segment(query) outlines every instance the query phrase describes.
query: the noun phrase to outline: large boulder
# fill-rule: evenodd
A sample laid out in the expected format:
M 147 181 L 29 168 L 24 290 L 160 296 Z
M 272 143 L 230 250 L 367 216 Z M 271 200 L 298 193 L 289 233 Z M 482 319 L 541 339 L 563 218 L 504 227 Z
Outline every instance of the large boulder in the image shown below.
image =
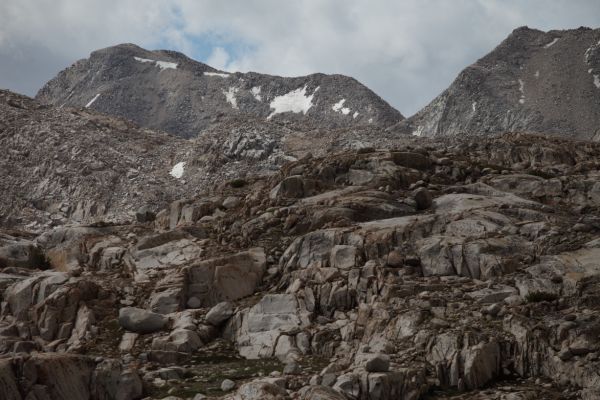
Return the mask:
M 233 314 L 233 305 L 229 302 L 221 302 L 216 305 L 210 309 L 205 318 L 206 322 L 214 326 L 219 326 L 230 318 Z
M 120 325 L 126 330 L 142 334 L 150 333 L 158 331 L 164 328 L 168 322 L 168 318 L 160 314 L 134 307 L 126 307 L 119 310 L 119 316 L 118 320 Z

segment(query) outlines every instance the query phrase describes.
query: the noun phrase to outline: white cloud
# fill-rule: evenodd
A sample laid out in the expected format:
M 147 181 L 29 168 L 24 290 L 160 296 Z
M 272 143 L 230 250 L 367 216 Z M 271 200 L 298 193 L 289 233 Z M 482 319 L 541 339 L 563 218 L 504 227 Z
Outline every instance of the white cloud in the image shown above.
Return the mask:
M 1 0 L 0 5 L 0 85 L 31 94 L 56 72 L 95 49 L 122 42 L 133 42 L 148 48 L 169 47 L 191 55 L 198 54 L 199 40 L 209 40 L 203 45 L 213 49 L 205 61 L 216 68 L 227 70 L 255 71 L 289 76 L 320 72 L 350 75 L 367 85 L 407 115 L 416 111 L 449 85 L 460 70 L 492 49 L 516 27 L 526 25 L 546 30 L 600 25 L 600 1 L 532 0 L 525 2 L 518 0 L 372 0 L 305 0 L 301 1 L 259 0 L 250 2 L 246 0 L 146 0 L 142 8 L 137 0 Z
M 221 70 L 227 68 L 230 60 L 230 56 L 224 48 L 220 47 L 215 47 L 210 55 L 206 61 L 206 63 L 214 68 Z

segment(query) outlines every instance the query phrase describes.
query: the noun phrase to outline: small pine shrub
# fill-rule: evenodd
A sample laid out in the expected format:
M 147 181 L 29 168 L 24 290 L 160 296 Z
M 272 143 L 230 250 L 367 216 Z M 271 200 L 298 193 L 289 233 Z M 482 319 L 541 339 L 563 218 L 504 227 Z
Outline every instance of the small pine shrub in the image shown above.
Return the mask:
M 238 179 L 240 178 L 236 179 L 235 179 L 229 182 L 229 185 L 234 188 L 240 188 L 246 185 L 247 183 L 247 181 L 243 179 Z
M 531 303 L 535 303 L 539 302 L 546 301 L 550 302 L 555 300 L 559 297 L 557 295 L 553 293 L 540 291 L 535 291 L 537 292 L 531 292 L 526 295 L 526 298 L 527 302 Z

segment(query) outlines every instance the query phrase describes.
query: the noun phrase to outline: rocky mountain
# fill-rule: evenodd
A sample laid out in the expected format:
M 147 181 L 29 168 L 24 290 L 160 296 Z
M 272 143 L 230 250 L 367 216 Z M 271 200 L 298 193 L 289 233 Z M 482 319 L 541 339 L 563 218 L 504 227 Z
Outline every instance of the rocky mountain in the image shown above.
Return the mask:
M 225 73 L 173 51 L 148 51 L 132 44 L 123 44 L 93 52 L 88 59 L 80 60 L 61 72 L 41 89 L 36 97 L 39 101 L 59 106 L 86 107 L 108 114 L 126 118 L 148 128 L 166 131 L 184 138 L 196 137 L 213 123 L 233 117 L 251 117 L 308 128 L 333 128 L 372 125 L 378 127 L 390 126 L 403 119 L 402 115 L 369 89 L 352 78 L 340 75 L 315 74 L 303 77 L 287 78 L 255 73 Z
M 462 71 L 451 86 L 415 115 L 400 123 L 394 129 L 401 132 L 424 136 L 449 136 L 483 134 L 516 131 L 525 131 L 547 133 L 592 140 L 600 140 L 600 29 L 581 28 L 574 30 L 544 32 L 525 27 L 517 29 L 493 51 Z
M 0 399 L 204 399 L 254 400 L 531 399 L 597 399 L 600 393 L 596 371 L 600 365 L 598 282 L 600 183 L 600 145 L 544 136 L 510 134 L 490 139 L 436 141 L 408 137 L 406 143 L 379 149 L 351 150 L 289 162 L 275 174 L 213 186 L 211 194 L 171 202 L 156 214 L 144 213 L 138 221 L 90 225 L 59 223 L 38 233 L 26 229 L 0 230 Z M 10 106 L 36 113 L 49 111 L 26 98 Z M 80 111 L 84 120 L 96 116 L 94 112 Z
M 29 227 L 88 221 L 99 216 L 110 220 L 134 211 L 136 204 L 163 205 L 183 196 L 185 190 L 169 173 L 176 160 L 177 152 L 185 141 L 168 135 L 139 128 L 130 122 L 83 110 L 44 106 L 33 100 L 7 91 L 0 91 L 0 148 L 5 149 L 0 160 L 0 189 L 3 195 L 0 204 L 0 224 L 7 226 L 22 226 L 32 223 Z
M 134 220 L 137 209 L 144 208 L 156 212 L 172 201 L 197 196 L 207 191 L 216 182 L 223 184 L 233 180 L 276 173 L 283 164 L 308 156 L 322 156 L 345 149 L 358 149 L 376 146 L 388 146 L 397 141 L 396 137 L 370 126 L 334 129 L 307 129 L 300 131 L 258 118 L 232 118 L 212 124 L 200 137 L 189 140 L 139 127 L 130 121 L 105 115 L 90 109 L 50 106 L 8 91 L 0 91 L 0 148 L 8 149 L 0 160 L 0 188 L 4 194 L 0 206 L 0 226 L 23 227 L 34 230 L 70 223 L 120 222 Z
M 460 75 L 469 83 L 478 70 L 483 78 L 474 86 L 454 85 L 440 97 L 443 118 L 429 119 L 439 132 L 408 136 L 420 114 L 386 130 L 394 119 L 376 106 L 371 123 L 352 113 L 359 99 L 367 109 L 371 93 L 353 98 L 359 84 L 340 77 L 278 78 L 257 82 L 264 74 L 225 74 L 171 52 L 147 52 L 129 44 L 102 50 L 61 73 L 37 96 L 52 105 L 6 91 L 0 92 L 0 400 L 199 400 L 209 398 L 227 400 L 595 400 L 600 398 L 600 266 L 600 144 L 580 132 L 555 128 L 591 124 L 596 114 L 580 102 L 591 76 L 593 89 L 596 67 L 542 87 L 556 89 L 555 117 L 564 105 L 563 93 L 570 93 L 573 113 L 565 113 L 555 126 L 534 111 L 546 100 L 529 80 L 557 73 L 565 51 L 574 56 L 583 49 L 581 37 L 591 38 L 598 31 L 539 32 L 520 28 L 496 50 Z M 446 109 L 464 103 L 481 114 L 487 135 L 461 135 L 462 114 Z M 515 107 L 529 107 L 513 125 L 493 125 L 492 106 L 505 114 L 514 89 L 512 79 L 522 80 Z M 196 84 L 210 91 L 188 103 L 216 113 L 209 118 L 188 119 L 196 113 L 167 94 L 187 91 Z M 512 130 L 536 120 L 527 130 L 549 130 L 550 135 L 514 132 L 498 134 L 495 129 Z M 354 87 L 341 103 L 339 85 L 325 83 L 338 78 Z M 279 111 L 302 103 L 311 96 L 308 112 Z M 597 66 L 593 45 L 584 60 Z M 170 129 L 181 125 L 179 136 L 148 126 Z M 120 111 L 139 123 L 115 116 Z

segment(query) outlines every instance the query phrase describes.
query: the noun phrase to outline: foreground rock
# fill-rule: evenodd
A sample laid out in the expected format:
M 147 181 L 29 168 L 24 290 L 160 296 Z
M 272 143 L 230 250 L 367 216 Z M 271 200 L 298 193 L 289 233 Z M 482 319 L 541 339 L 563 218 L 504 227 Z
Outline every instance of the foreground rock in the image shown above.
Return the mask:
M 454 144 L 417 141 L 397 149 L 367 149 L 293 161 L 275 175 L 215 187 L 210 194 L 166 204 L 153 221 L 106 226 L 60 226 L 38 234 L 13 230 L 4 234 L 7 241 L 34 246 L 48 259 L 41 270 L 37 265 L 5 266 L 1 271 L 0 353 L 9 366 L 1 370 L 4 395 L 35 396 L 54 387 L 97 398 L 192 398 L 201 394 L 232 399 L 274 398 L 383 400 L 463 397 L 475 399 L 539 398 L 558 399 L 594 398 L 600 391 L 594 372 L 600 363 L 597 331 L 600 227 L 596 217 L 599 145 L 574 146 L 568 140 L 520 134 Z M 29 374 L 36 363 L 54 363 L 35 376 Z M 232 207 L 223 207 L 225 198 L 242 199 Z M 70 390 L 52 382 L 54 376 L 68 383 Z

